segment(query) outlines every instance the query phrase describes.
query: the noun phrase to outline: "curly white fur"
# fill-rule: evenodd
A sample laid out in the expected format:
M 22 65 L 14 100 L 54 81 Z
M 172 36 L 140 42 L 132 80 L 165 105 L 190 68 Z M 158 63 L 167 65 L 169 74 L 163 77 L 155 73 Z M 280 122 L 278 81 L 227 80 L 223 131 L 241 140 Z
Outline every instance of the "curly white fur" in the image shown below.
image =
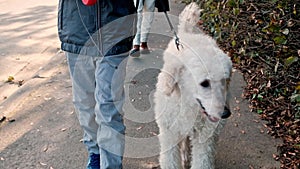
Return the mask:
M 223 125 L 224 119 L 217 122 L 212 122 L 212 120 L 221 119 L 224 108 L 227 104 L 227 95 L 228 81 L 231 75 L 232 64 L 229 57 L 218 47 L 214 40 L 201 32 L 196 26 L 199 19 L 200 11 L 196 3 L 192 3 L 183 10 L 180 16 L 180 24 L 178 28 L 178 35 L 183 45 L 179 52 L 173 42 L 170 43 L 164 54 L 164 65 L 158 77 L 157 89 L 154 95 L 155 109 L 155 117 L 160 130 L 159 140 L 161 148 L 160 160 L 160 165 L 162 169 L 177 169 L 186 168 L 189 166 L 193 169 L 207 169 L 214 168 L 214 144 L 219 132 Z M 209 85 L 201 84 L 206 81 Z M 205 108 L 206 115 L 203 113 Z

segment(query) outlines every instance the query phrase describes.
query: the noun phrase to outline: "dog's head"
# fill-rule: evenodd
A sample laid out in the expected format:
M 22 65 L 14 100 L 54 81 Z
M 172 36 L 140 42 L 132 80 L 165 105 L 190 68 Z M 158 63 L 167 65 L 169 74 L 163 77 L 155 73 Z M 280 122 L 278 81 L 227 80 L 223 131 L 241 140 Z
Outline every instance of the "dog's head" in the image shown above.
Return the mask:
M 228 101 L 230 76 L 231 78 L 232 64 L 230 58 L 216 46 L 212 39 L 207 38 L 203 35 L 198 35 L 202 37 L 196 37 L 199 38 L 206 39 L 204 44 L 198 41 L 194 46 L 190 46 L 181 51 L 176 55 L 169 55 L 167 50 L 165 54 L 168 56 L 164 56 L 165 65 L 159 78 L 164 79 L 162 83 L 158 85 L 160 91 L 163 91 L 168 96 L 172 97 L 175 95 L 180 97 L 184 104 L 192 105 L 194 110 L 198 111 L 206 118 L 213 122 L 217 122 L 221 119 L 229 118 L 230 112 Z M 194 43 L 191 39 L 189 43 Z
M 196 101 L 199 107 L 199 111 L 202 115 L 207 117 L 211 122 L 217 122 L 221 119 L 225 119 L 229 117 L 231 114 L 228 102 L 228 97 L 229 93 L 228 89 L 230 80 L 230 77 L 226 76 L 222 77 L 224 78 L 202 78 L 198 80 L 198 93 L 194 95 L 194 99 L 196 99 Z

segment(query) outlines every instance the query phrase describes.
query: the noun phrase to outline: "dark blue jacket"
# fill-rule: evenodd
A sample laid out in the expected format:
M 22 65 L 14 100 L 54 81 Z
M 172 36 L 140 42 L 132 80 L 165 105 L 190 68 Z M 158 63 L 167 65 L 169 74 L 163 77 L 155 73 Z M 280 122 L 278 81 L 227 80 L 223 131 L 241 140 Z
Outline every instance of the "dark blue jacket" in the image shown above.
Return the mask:
M 169 0 L 155 0 L 155 6 L 158 10 L 158 12 L 165 12 L 170 10 L 169 4 Z
M 133 0 L 98 0 L 97 4 L 90 6 L 85 6 L 82 2 L 82 0 L 59 0 L 58 19 L 58 31 L 61 42 L 61 49 L 68 52 L 94 56 L 98 56 L 118 54 L 129 51 L 132 46 L 132 38 L 135 33 L 135 15 L 130 15 L 135 13 L 135 9 Z

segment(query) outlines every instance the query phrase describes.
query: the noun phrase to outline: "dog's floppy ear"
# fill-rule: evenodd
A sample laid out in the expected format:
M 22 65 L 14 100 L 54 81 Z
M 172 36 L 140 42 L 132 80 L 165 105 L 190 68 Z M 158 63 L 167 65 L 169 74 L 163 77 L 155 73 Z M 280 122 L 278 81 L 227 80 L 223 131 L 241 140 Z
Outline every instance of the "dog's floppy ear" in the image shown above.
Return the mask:
M 170 93 L 176 92 L 174 91 L 178 92 L 179 88 L 178 83 L 180 79 L 181 75 L 184 70 L 184 66 L 176 67 L 172 66 L 170 66 L 171 69 L 167 70 L 161 70 L 161 72 L 158 77 L 157 90 L 161 91 L 162 92 L 166 95 L 168 96 L 172 94 Z

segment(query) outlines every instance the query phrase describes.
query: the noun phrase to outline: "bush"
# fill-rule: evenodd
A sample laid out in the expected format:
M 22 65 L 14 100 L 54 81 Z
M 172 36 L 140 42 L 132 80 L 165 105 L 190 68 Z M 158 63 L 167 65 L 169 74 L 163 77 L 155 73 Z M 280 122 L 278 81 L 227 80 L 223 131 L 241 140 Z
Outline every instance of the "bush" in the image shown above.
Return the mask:
M 299 76 L 300 60 L 300 1 L 288 0 L 262 0 L 258 1 L 230 0 L 199 0 L 198 3 L 201 9 L 203 9 L 200 19 L 202 29 L 216 39 L 221 48 L 229 54 L 237 68 L 243 72 L 247 85 L 245 95 L 250 101 L 251 105 L 251 110 L 261 115 L 262 119 L 266 120 L 269 132 L 273 136 L 283 139 L 283 145 L 278 145 L 279 155 L 274 158 L 282 163 L 282 168 L 299 168 L 300 160 L 300 84 Z

